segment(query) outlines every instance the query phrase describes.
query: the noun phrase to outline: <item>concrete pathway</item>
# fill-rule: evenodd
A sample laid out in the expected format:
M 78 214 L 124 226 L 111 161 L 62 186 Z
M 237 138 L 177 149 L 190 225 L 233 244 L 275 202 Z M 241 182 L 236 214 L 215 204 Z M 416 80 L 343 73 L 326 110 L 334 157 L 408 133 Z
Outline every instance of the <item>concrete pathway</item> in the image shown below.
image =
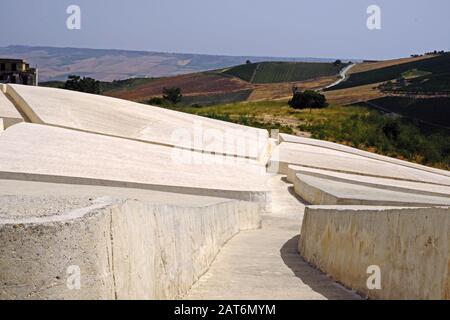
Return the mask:
M 242 232 L 228 242 L 221 251 L 209 270 L 192 288 L 185 299 L 239 299 L 253 299 L 257 300 L 272 299 L 359 299 L 360 297 L 336 283 L 309 265 L 298 255 L 297 246 L 302 217 L 305 205 L 294 194 L 289 183 L 279 174 L 270 179 L 269 183 L 271 188 L 273 201 L 273 209 L 271 214 L 263 217 L 263 229 L 257 230 Z

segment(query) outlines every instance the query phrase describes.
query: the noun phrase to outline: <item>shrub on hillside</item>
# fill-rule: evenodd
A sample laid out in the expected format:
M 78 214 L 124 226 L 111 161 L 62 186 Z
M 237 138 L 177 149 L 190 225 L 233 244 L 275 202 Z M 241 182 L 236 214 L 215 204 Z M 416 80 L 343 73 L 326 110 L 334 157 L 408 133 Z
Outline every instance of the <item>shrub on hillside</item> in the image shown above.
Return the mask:
M 163 98 L 159 97 L 153 97 L 151 98 L 145 102 L 146 104 L 159 106 L 164 105 L 165 101 Z
M 181 89 L 176 87 L 166 88 L 165 86 L 163 89 L 163 99 L 175 105 L 175 104 L 179 103 L 182 99 Z
M 323 108 L 328 106 L 325 96 L 315 91 L 309 90 L 303 91 L 305 92 L 295 91 L 293 95 L 292 99 L 288 101 L 289 106 L 295 109 L 318 108 Z

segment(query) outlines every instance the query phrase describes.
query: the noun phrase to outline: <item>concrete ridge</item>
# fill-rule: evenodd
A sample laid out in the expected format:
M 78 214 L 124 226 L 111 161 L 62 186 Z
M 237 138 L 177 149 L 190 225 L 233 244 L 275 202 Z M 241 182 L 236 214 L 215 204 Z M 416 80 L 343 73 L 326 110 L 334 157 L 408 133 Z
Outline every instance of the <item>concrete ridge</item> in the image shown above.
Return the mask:
M 296 136 L 285 134 L 279 133 L 279 143 L 284 142 L 291 143 L 295 143 L 309 145 L 342 152 L 357 155 L 376 160 L 383 161 L 390 163 L 404 166 L 446 176 L 450 177 L 450 171 L 434 168 L 414 163 L 407 161 L 386 156 L 362 150 L 344 145 L 328 141 L 315 139 Z
M 421 195 L 442 196 L 446 197 L 450 196 L 450 187 L 442 185 L 440 191 L 443 188 L 447 189 L 447 192 L 441 192 L 436 190 L 430 191 L 430 187 L 436 189 L 436 185 L 431 183 L 427 183 L 411 181 L 406 180 L 372 177 L 350 173 L 342 173 L 335 171 L 323 169 L 317 169 L 294 165 L 288 165 L 288 173 L 287 177 L 290 182 L 294 183 L 296 174 L 299 173 L 335 181 L 346 182 L 366 186 L 396 191 L 411 193 L 416 193 Z M 406 186 L 393 185 L 391 182 L 395 183 L 404 182 L 410 185 Z M 371 182 L 362 180 L 367 177 Z
M 9 97 L 4 91 L 3 93 L 3 87 L 0 91 L 0 132 L 8 128 L 13 125 L 24 121 L 24 118 Z
M 296 174 L 296 179 L 294 182 L 294 188 L 296 193 L 305 200 L 316 205 L 355 205 L 396 206 L 415 206 L 424 207 L 432 205 L 435 206 L 443 206 L 450 205 L 450 197 L 442 197 L 422 195 L 415 195 L 408 192 L 393 191 L 366 186 L 358 185 L 351 183 L 330 180 L 308 175 Z
M 42 217 L 29 217 L 16 219 L 0 218 L 0 226 L 15 225 L 20 224 L 26 227 L 30 226 L 34 226 L 46 223 L 61 223 L 82 218 L 91 216 L 97 213 L 97 211 L 105 208 L 110 205 L 117 204 L 124 201 L 123 199 L 115 199 L 111 197 L 105 197 L 107 196 L 94 199 L 92 205 L 86 207 L 69 210 L 59 215 L 46 216 Z
M 297 165 L 317 169 L 322 169 L 339 172 L 382 178 L 389 178 L 397 180 L 402 180 L 427 183 L 439 185 L 450 186 L 450 179 L 448 176 L 405 166 L 376 159 L 371 159 L 360 155 L 341 152 L 337 150 L 322 148 L 318 146 L 287 142 L 283 142 L 277 146 L 271 159 L 272 165 L 277 168 L 279 173 L 288 174 L 288 165 Z
M 0 171 L 0 179 L 9 180 L 42 182 L 66 184 L 116 187 L 125 188 L 148 190 L 176 193 L 195 195 L 202 195 L 210 197 L 215 197 L 254 202 L 261 202 L 265 204 L 270 203 L 270 192 L 262 190 L 255 191 L 215 189 L 207 188 L 190 187 L 171 185 L 162 185 L 147 183 L 142 183 L 114 180 L 110 180 L 94 178 L 42 174 L 15 172 Z

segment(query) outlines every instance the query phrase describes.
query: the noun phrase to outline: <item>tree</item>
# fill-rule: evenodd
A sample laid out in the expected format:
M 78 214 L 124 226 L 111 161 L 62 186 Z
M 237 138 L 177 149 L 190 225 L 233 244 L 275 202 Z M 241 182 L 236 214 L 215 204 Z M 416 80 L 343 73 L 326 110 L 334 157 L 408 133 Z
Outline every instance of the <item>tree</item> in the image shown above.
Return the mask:
M 252 62 L 250 60 L 246 60 L 246 64 L 251 64 Z
M 174 104 L 176 104 L 182 100 L 182 98 L 181 89 L 176 87 L 166 88 L 165 86 L 163 89 L 163 99 Z
M 303 92 L 299 91 L 294 92 L 292 99 L 288 101 L 289 106 L 295 109 L 316 108 L 323 108 L 328 106 L 325 96 L 315 91 L 311 90 L 307 90 Z
M 335 66 L 340 66 L 342 63 L 342 61 L 338 59 L 333 63 Z
M 69 75 L 67 80 L 64 84 L 63 88 L 69 90 L 96 94 L 100 94 L 101 92 L 101 82 L 92 78 L 86 77 L 81 78 L 80 76 L 73 75 Z

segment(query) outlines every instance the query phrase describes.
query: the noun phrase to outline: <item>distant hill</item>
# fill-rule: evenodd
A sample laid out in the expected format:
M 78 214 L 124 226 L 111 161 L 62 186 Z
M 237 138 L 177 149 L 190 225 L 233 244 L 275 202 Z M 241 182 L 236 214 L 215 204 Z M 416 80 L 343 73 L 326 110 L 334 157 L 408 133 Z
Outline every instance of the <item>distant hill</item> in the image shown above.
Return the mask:
M 253 62 L 270 61 L 289 61 L 320 62 L 331 62 L 335 59 L 261 57 L 188 54 L 119 50 L 72 48 L 42 47 L 20 46 L 0 47 L 0 57 L 10 57 L 27 59 L 31 66 L 39 67 L 39 77 L 41 81 L 65 80 L 70 73 L 94 78 L 103 81 L 121 80 L 131 78 L 143 78 L 171 76 L 224 68 L 242 64 L 249 60 Z
M 439 54 L 417 57 L 395 61 L 389 61 L 374 63 L 363 63 L 352 69 L 350 74 L 346 80 L 333 87 L 327 89 L 326 95 L 328 100 L 335 103 L 362 105 L 386 112 L 395 114 L 418 121 L 420 125 L 435 126 L 450 129 L 450 53 Z

